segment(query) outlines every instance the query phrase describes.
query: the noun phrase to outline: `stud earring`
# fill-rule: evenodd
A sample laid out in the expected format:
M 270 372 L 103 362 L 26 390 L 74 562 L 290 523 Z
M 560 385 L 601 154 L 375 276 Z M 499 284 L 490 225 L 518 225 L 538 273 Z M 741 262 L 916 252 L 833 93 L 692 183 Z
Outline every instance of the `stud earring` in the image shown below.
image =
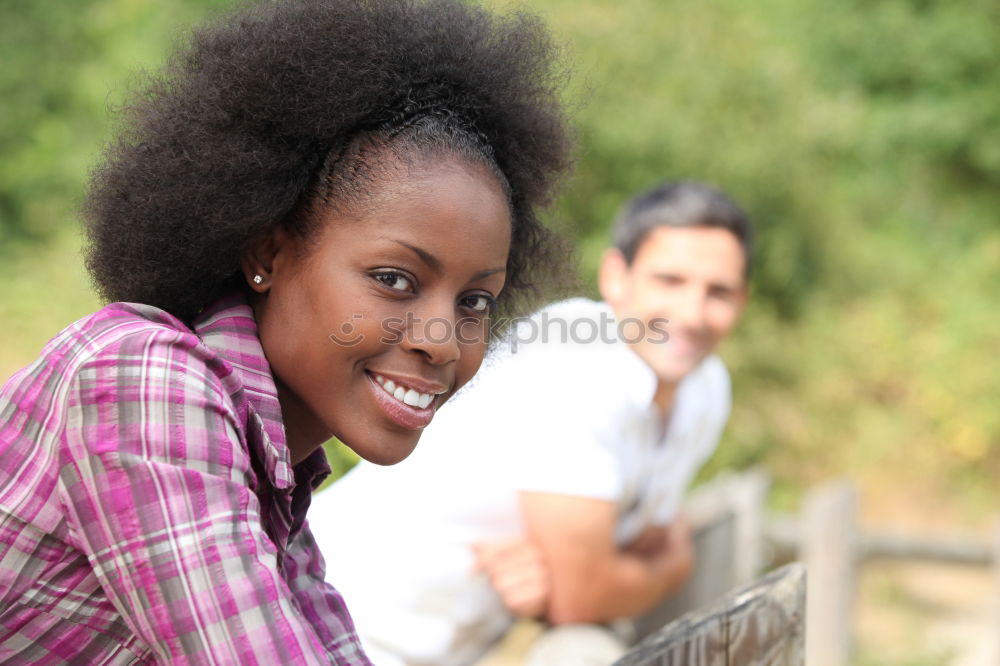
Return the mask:
M 253 278 L 253 282 L 258 285 L 260 285 L 263 281 L 263 279 L 261 275 L 257 274 L 255 274 Z

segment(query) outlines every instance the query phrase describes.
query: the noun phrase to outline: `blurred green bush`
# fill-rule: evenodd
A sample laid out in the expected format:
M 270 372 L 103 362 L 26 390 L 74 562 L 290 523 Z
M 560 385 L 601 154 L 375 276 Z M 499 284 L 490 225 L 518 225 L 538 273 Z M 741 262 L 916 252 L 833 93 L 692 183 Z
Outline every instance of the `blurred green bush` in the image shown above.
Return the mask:
M 578 167 L 551 217 L 579 240 L 582 272 L 590 286 L 609 223 L 624 198 L 664 178 L 692 178 L 717 183 L 744 204 L 760 227 L 753 304 L 740 333 L 723 350 L 735 375 L 735 415 L 713 468 L 764 463 L 791 492 L 829 474 L 851 472 L 877 486 L 889 477 L 927 493 L 957 493 L 979 507 L 997 501 L 990 482 L 1000 473 L 1000 338 L 995 311 L 1000 273 L 1000 7 L 991 0 L 879 0 L 764 0 L 750 4 L 734 0 L 537 0 L 529 6 L 544 15 L 565 46 L 574 73 L 568 99 L 581 136 Z M 73 212 L 83 189 L 86 171 L 112 133 L 107 110 L 121 103 L 135 67 L 156 67 L 182 29 L 225 4 L 222 0 L 79 0 L 62 4 L 8 0 L 0 5 L 0 155 L 0 254 L 16 277 L 0 302 L 0 318 L 18 323 L 0 330 L 0 371 L 7 373 L 31 358 L 49 334 L 96 304 L 81 287 Z

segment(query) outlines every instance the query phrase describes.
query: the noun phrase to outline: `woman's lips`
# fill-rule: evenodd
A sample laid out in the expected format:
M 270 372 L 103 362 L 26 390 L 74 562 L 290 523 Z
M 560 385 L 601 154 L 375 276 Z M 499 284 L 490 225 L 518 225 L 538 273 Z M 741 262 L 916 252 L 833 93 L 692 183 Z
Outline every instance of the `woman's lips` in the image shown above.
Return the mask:
M 399 393 L 399 389 L 403 389 L 402 399 L 398 399 L 387 390 L 371 373 L 367 373 L 375 400 L 390 419 L 402 427 L 413 430 L 422 429 L 430 423 L 436 411 L 436 400 L 432 399 L 423 409 L 418 405 L 427 403 L 427 399 L 418 394 L 414 398 L 415 390 L 400 386 L 396 386 L 394 383 L 389 386 L 394 389 L 394 393 Z M 407 404 L 401 400 L 418 403 L 416 405 Z M 406 393 L 410 393 L 409 400 Z

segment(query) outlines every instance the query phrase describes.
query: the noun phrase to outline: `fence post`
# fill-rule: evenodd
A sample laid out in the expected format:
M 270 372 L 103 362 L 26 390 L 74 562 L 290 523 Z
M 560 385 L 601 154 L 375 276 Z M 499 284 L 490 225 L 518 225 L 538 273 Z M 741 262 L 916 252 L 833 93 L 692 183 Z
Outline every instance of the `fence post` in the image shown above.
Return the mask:
M 735 515 L 735 528 L 734 579 L 737 584 L 747 583 L 755 579 L 763 571 L 764 560 L 766 499 L 770 484 L 769 476 L 761 469 L 752 469 L 735 478 L 730 487 L 730 504 Z
M 994 594 L 994 626 L 993 630 L 994 650 L 994 658 L 993 663 L 1000 664 L 1000 518 L 995 523 L 993 538 L 993 558 L 992 565 L 995 579 Z
M 852 647 L 853 611 L 856 589 L 857 490 L 850 481 L 836 481 L 818 487 L 809 492 L 804 503 L 801 549 L 807 572 L 806 663 L 810 666 L 844 666 L 848 663 Z

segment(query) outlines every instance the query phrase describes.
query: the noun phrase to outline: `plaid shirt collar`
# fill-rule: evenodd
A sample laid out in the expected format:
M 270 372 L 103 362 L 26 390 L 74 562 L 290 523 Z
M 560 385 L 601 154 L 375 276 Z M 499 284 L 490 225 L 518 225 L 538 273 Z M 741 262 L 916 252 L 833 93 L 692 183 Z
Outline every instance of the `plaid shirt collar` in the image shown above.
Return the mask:
M 291 462 L 276 386 L 258 337 L 254 312 L 241 292 L 234 292 L 219 299 L 203 311 L 193 322 L 193 329 L 203 343 L 219 357 L 228 373 L 223 380 L 228 392 L 234 396 L 241 392 L 245 400 L 233 400 L 237 405 L 246 404 L 247 413 L 239 415 L 246 426 L 246 438 L 251 458 L 265 473 L 268 481 L 279 494 L 289 495 L 287 535 L 274 535 L 282 543 L 294 536 L 300 528 L 309 504 L 309 496 L 331 472 L 324 450 L 320 447 L 294 467 Z M 255 335 L 246 335 L 247 330 L 253 331 Z

